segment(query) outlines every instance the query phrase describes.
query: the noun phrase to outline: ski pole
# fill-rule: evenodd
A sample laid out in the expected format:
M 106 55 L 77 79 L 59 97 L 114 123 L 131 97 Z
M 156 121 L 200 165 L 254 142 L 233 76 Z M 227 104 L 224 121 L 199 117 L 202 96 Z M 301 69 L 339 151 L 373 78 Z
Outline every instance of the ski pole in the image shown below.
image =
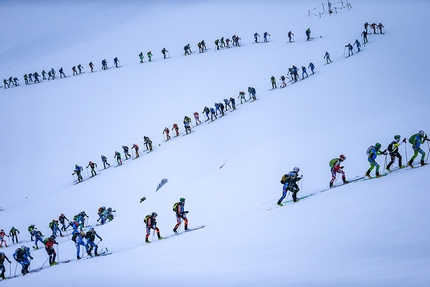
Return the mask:
M 86 169 L 87 177 L 89 177 L 88 170 L 88 166 Z
M 407 149 L 407 145 L 405 142 L 405 152 L 406 162 L 408 162 Z
M 10 272 L 8 273 L 10 273 L 9 277 L 13 277 L 11 275 L 11 262 L 9 262 L 10 266 L 9 270 L 10 268 Z
M 45 261 L 40 268 L 41 270 L 43 268 L 47 261 L 48 261 L 49 257 L 45 260 Z
M 57 251 L 58 261 L 60 261 L 60 255 L 58 249 L 58 243 L 57 246 Z
M 17 266 L 18 262 L 16 262 L 15 273 L 14 271 L 14 276 L 16 276 L 16 274 Z
M 385 155 L 384 166 L 383 172 L 385 173 L 385 171 L 387 163 L 387 155 Z
M 426 161 L 427 162 L 429 157 L 430 151 L 430 146 L 428 138 L 427 141 L 428 149 L 429 149 L 427 154 Z

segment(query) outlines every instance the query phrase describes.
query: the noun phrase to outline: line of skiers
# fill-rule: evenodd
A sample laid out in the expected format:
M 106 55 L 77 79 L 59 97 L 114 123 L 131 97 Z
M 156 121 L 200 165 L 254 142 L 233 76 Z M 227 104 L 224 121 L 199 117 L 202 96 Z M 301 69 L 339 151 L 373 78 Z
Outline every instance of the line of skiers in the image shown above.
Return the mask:
M 228 38 L 224 40 L 224 36 L 214 41 L 216 50 L 223 48 L 230 48 L 230 42 L 234 46 L 239 47 L 241 38 L 234 33 L 231 40 Z M 23 77 L 26 85 L 33 83 L 40 83 L 40 76 L 38 72 L 25 74 Z M 47 72 L 43 69 L 41 73 L 42 80 L 54 80 L 56 77 L 56 72 L 53 67 Z M 19 86 L 19 79 L 16 77 L 10 77 L 9 80 L 4 79 L 3 83 L 4 89 L 9 88 L 12 86 Z M 73 76 L 85 73 L 81 64 L 76 65 L 71 68 Z M 199 47 L 199 53 L 204 53 L 207 49 L 204 39 L 196 45 Z M 184 55 L 189 55 L 192 53 L 190 44 L 187 44 L 184 48 Z M 161 51 L 164 59 L 170 58 L 169 50 L 168 52 L 165 47 Z M 103 59 L 101 63 L 103 71 L 109 69 L 107 60 Z M 269 42 L 270 33 L 264 31 L 263 38 L 263 42 Z M 62 66 L 59 70 L 60 78 L 67 77 Z M 260 35 L 257 32 L 253 34 L 255 43 L 259 42 Z M 113 60 L 115 68 L 118 68 L 120 62 L 117 56 Z M 151 51 L 146 52 L 149 62 L 151 62 L 153 55 Z M 139 54 L 140 63 L 144 63 L 144 55 L 142 51 Z M 308 42 L 310 39 L 310 27 L 305 31 Z M 88 64 L 91 72 L 94 72 L 94 65 L 92 61 Z M 288 33 L 289 40 L 291 43 L 291 37 L 295 35 L 290 30 Z
M 219 114 L 221 117 L 225 115 L 225 111 L 232 110 L 236 110 L 236 101 L 232 96 L 228 99 L 226 98 L 221 102 L 215 103 L 213 107 L 209 108 L 206 105 L 202 112 L 206 117 L 206 121 L 213 121 L 217 119 Z M 84 169 L 83 166 L 76 164 L 72 174 L 75 183 L 79 183 L 84 181 L 82 173 Z M 166 141 L 171 140 L 170 131 L 173 131 L 176 138 L 180 133 L 178 124 L 174 123 L 171 129 L 167 127 L 164 128 L 162 134 L 165 135 Z M 188 134 L 192 132 L 192 122 L 191 117 L 185 116 L 183 122 L 185 133 Z M 97 175 L 100 171 L 96 163 L 90 160 L 86 168 L 86 169 L 90 168 L 91 174 L 91 178 Z M 149 152 L 153 151 L 152 139 L 144 135 L 143 141 L 147 151 Z M 256 90 L 252 87 L 248 87 L 249 100 L 253 101 L 256 100 Z M 122 145 L 123 152 L 126 160 L 131 159 L 130 148 L 126 145 Z M 115 150 L 114 158 L 117 162 L 118 166 L 123 164 L 121 153 Z M 108 159 L 105 155 L 101 155 L 101 159 L 105 170 L 110 167 L 112 166 L 108 161 Z M 139 148 L 137 144 L 133 143 L 132 149 L 134 150 L 135 155 L 133 159 L 140 157 Z M 197 111 L 193 113 L 196 126 L 201 124 L 200 115 Z M 247 101 L 245 97 L 245 92 L 241 91 L 238 96 L 241 104 Z
M 188 232 L 188 225 L 189 223 L 186 215 L 190 212 L 185 210 L 185 198 L 180 198 L 178 202 L 173 205 L 173 211 L 175 212 L 176 220 L 176 224 L 173 229 L 173 233 L 177 234 L 181 225 L 184 221 L 184 230 Z M 160 233 L 160 231 L 157 226 L 157 222 L 156 217 L 159 215 L 155 212 L 151 212 L 153 213 L 147 215 L 143 220 L 145 224 L 146 230 L 145 242 L 150 244 L 149 237 L 152 229 L 157 233 L 158 240 L 162 240 L 163 238 Z
M 422 129 L 419 132 L 410 136 L 409 141 L 405 138 L 401 139 L 401 135 L 395 135 L 393 139 L 384 151 L 381 150 L 382 145 L 378 143 L 369 147 L 366 152 L 367 158 L 370 165 L 369 169 L 365 172 L 365 177 L 372 178 L 370 174 L 372 170 L 376 167 L 376 178 L 383 177 L 380 173 L 380 166 L 376 161 L 377 156 L 381 155 L 390 156 L 390 161 L 387 165 L 385 161 L 386 168 L 388 172 L 392 172 L 391 168 L 395 161 L 398 160 L 398 168 L 401 169 L 405 168 L 406 166 L 402 164 L 402 157 L 399 151 L 399 147 L 404 143 L 411 143 L 414 154 L 408 162 L 409 167 L 414 168 L 413 164 L 419 153 L 420 155 L 420 166 L 428 165 L 425 161 L 426 153 L 421 147 L 426 141 L 430 143 L 430 140 Z M 299 168 L 295 167 L 292 171 L 282 176 L 281 183 L 283 184 L 282 195 L 277 203 L 279 206 L 283 206 L 282 202 L 289 191 L 292 193 L 293 202 L 298 202 L 297 193 L 300 189 L 296 183 L 301 180 L 303 176 L 298 176 Z M 336 179 L 338 174 L 340 174 L 344 184 L 348 183 L 344 169 L 343 163 L 346 159 L 346 156 L 342 154 L 338 157 L 330 160 L 329 164 L 331 175 L 331 179 L 329 183 L 329 187 L 332 188 Z
M 57 238 L 57 231 L 63 238 L 61 231 L 66 232 L 68 227 L 72 227 L 72 241 L 74 242 L 77 249 L 77 259 L 81 259 L 80 252 L 81 245 L 83 246 L 89 256 L 92 256 L 92 252 L 94 248 L 94 255 L 98 257 L 98 246 L 94 241 L 96 236 L 101 242 L 102 239 L 96 232 L 93 227 L 89 227 L 87 232 L 83 232 L 85 219 L 90 217 L 83 211 L 73 217 L 73 220 L 69 220 L 64 214 L 61 214 L 58 219 L 53 219 L 48 225 L 52 232 L 50 236 L 45 238 L 41 231 L 33 224 L 28 227 L 28 231 L 30 234 L 30 240 L 34 242 L 33 250 L 38 250 L 39 248 L 38 243 L 40 242 L 44 246 L 49 258 L 48 257 L 50 266 L 58 264 L 55 260 L 57 255 L 54 245 L 58 245 L 58 243 L 55 239 Z M 22 267 L 21 271 L 22 275 L 29 273 L 30 259 L 34 260 L 30 253 L 30 248 L 23 245 L 15 250 L 13 257 Z M 105 224 L 106 220 L 111 221 L 114 217 L 113 213 L 116 211 L 111 208 L 100 207 L 98 211 L 99 218 L 97 221 L 101 220 L 101 224 Z M 0 234 L 0 241 L 5 243 L 5 247 L 8 247 L 3 237 L 11 237 L 14 245 L 19 243 L 18 235 L 21 232 L 13 226 L 7 236 L 2 228 Z M 0 252 L 0 278 L 5 279 L 4 275 L 5 271 L 4 260 L 11 262 L 3 252 Z M 63 225 L 60 230 L 59 224 Z

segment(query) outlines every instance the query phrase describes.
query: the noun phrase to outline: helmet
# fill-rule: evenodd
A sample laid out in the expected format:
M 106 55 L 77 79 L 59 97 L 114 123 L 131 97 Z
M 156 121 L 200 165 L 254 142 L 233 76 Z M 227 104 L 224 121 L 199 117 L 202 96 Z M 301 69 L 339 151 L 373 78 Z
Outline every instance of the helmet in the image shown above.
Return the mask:
M 78 168 L 79 167 L 78 164 L 75 164 L 75 168 Z
M 6 254 L 4 252 L 0 252 L 0 256 L 4 256 Z
M 82 231 L 80 232 L 81 236 L 84 236 L 86 234 L 84 233 L 86 232 Z
M 0 231 L 3 232 L 5 231 L 3 230 L 2 228 Z
M 59 216 L 65 216 L 63 213 Z
M 380 149 L 381 148 L 381 144 L 380 143 L 376 143 L 375 146 L 376 149 Z
M 92 161 L 89 161 L 89 164 L 92 164 Z
M 55 239 L 56 238 L 55 235 L 51 235 L 50 238 Z
M 426 133 L 422 130 L 421 129 L 418 133 L 419 135 L 424 136 L 425 134 Z
M 347 158 L 342 154 L 339 156 L 339 160 L 340 159 L 343 161 Z
M 180 198 L 180 202 L 185 202 L 185 198 Z
M 122 145 L 122 149 L 123 148 L 126 146 Z
M 90 226 L 89 231 L 94 231 L 94 229 L 95 228 L 91 227 Z
M 394 139 L 399 140 L 400 140 L 401 136 L 400 135 L 396 135 L 395 134 Z
M 152 212 L 151 215 L 153 217 L 157 217 L 157 213 L 156 212 Z
M 21 247 L 22 250 L 26 250 L 27 247 L 23 245 Z
M 293 171 L 297 173 L 301 170 L 297 167 L 294 167 L 293 170 Z

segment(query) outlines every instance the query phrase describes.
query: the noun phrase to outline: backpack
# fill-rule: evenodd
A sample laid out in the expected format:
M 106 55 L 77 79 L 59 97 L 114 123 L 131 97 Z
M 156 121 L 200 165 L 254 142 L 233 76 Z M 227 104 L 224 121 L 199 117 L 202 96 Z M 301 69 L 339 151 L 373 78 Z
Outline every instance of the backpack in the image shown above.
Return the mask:
M 76 238 L 78 234 L 79 233 L 74 233 L 72 236 L 72 241 L 75 242 L 76 242 Z
M 180 202 L 176 202 L 173 206 L 173 211 L 176 212 L 177 212 L 179 204 L 180 204 Z
M 333 168 L 336 163 L 338 160 L 338 158 L 336 158 L 332 159 L 329 163 L 329 167 L 332 168 Z
M 52 229 L 53 228 L 53 224 L 52 220 L 49 224 L 49 228 Z
M 368 156 L 369 156 L 371 151 L 376 147 L 372 146 L 371 146 L 367 149 L 366 154 Z
M 409 139 L 409 143 L 413 145 L 414 143 L 415 145 L 415 139 L 417 135 L 418 134 L 416 134 L 412 135 Z
M 151 215 L 147 215 L 144 219 L 144 223 L 147 224 L 148 223 L 148 219 L 152 216 Z
M 282 177 L 280 182 L 282 183 L 280 184 L 285 184 L 288 180 L 289 179 L 289 175 L 288 174 L 284 174 Z
M 388 146 L 387 148 L 389 152 L 393 152 L 394 148 L 394 142 L 391 142 Z

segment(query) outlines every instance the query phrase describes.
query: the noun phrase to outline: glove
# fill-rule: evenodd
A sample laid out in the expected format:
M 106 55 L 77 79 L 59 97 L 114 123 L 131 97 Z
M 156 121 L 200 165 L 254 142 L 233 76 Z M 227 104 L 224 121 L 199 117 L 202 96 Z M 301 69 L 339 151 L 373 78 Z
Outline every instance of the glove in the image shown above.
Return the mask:
M 102 238 L 100 238 L 100 241 L 102 241 Z
M 31 256 L 28 257 L 33 260 L 33 257 Z
M 340 169 L 343 169 L 344 167 L 345 166 L 340 166 Z
M 407 143 L 406 138 L 404 138 L 403 141 L 405 143 Z
M 190 212 L 188 211 L 184 211 L 185 214 L 188 214 Z

